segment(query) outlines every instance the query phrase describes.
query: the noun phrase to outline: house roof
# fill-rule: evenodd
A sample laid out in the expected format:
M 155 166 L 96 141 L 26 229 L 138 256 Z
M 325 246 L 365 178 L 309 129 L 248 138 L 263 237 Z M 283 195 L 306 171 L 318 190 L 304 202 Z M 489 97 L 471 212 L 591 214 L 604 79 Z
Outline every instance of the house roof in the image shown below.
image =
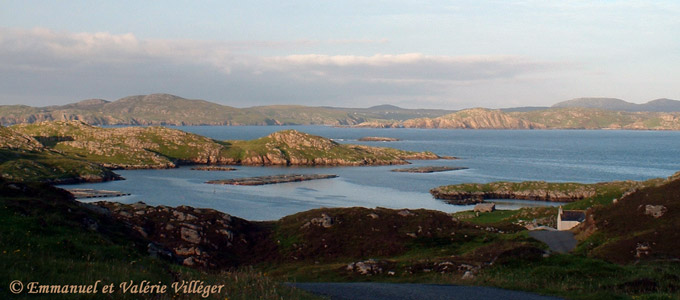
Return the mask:
M 561 220 L 564 221 L 575 221 L 582 222 L 585 220 L 586 216 L 585 211 L 579 210 L 564 210 L 562 213 Z

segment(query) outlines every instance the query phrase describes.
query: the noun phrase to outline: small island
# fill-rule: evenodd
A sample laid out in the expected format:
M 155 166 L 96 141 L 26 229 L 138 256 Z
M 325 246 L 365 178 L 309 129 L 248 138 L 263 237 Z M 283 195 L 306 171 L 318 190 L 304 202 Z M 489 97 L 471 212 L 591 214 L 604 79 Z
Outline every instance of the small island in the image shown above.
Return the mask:
M 69 192 L 77 199 L 95 198 L 116 197 L 128 196 L 132 194 L 115 191 L 106 190 L 84 189 L 78 188 L 76 189 L 68 189 Z
M 361 137 L 363 138 L 359 138 L 358 141 L 365 141 L 384 142 L 391 142 L 400 141 L 400 139 L 388 137 Z
M 288 174 L 284 175 L 262 176 L 257 177 L 239 178 L 234 179 L 218 180 L 212 180 L 205 183 L 212 184 L 237 185 L 253 186 L 282 183 L 295 182 L 308 181 L 313 180 L 334 178 L 338 177 L 337 175 L 325 174 Z
M 427 173 L 442 172 L 460 170 L 469 169 L 466 167 L 458 167 L 436 166 L 425 166 L 423 167 L 404 168 L 398 169 L 394 169 L 390 171 L 394 172 L 398 172 L 417 173 Z
M 236 168 L 221 166 L 200 166 L 196 167 L 192 167 L 191 170 L 208 171 L 233 171 L 237 170 Z

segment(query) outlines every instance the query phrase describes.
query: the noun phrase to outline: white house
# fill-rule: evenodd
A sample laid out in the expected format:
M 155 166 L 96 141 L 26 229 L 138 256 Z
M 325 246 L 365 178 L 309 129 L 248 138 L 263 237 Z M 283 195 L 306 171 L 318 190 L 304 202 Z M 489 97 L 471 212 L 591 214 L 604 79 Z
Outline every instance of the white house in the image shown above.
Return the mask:
M 585 211 L 579 210 L 563 210 L 560 205 L 558 212 L 557 219 L 557 230 L 569 230 L 584 221 L 585 221 L 586 217 Z

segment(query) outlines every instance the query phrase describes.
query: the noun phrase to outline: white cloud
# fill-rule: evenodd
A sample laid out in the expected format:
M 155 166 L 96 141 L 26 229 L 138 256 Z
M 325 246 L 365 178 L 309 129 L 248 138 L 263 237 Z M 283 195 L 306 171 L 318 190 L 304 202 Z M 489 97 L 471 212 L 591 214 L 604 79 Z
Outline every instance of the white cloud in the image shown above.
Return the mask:
M 7 101 L 9 95 L 23 95 L 27 97 L 36 92 L 34 86 L 42 86 L 41 97 L 71 96 L 75 100 L 87 97 L 125 96 L 146 91 L 177 93 L 188 98 L 233 99 L 240 102 L 227 104 L 242 106 L 276 103 L 295 103 L 315 105 L 327 104 L 342 105 L 341 101 L 353 101 L 370 97 L 387 103 L 390 99 L 417 98 L 447 97 L 443 92 L 451 90 L 451 85 L 469 82 L 481 82 L 520 77 L 564 66 L 516 56 L 434 56 L 417 53 L 395 54 L 378 54 L 370 56 L 309 54 L 278 56 L 251 56 L 244 49 L 250 47 L 279 47 L 282 43 L 175 40 L 143 40 L 132 34 L 86 33 L 57 32 L 45 29 L 21 30 L 0 28 L 0 78 L 10 79 L 0 84 Z M 322 43 L 385 43 L 385 40 L 329 40 Z M 320 41 L 297 41 L 292 43 L 316 43 Z

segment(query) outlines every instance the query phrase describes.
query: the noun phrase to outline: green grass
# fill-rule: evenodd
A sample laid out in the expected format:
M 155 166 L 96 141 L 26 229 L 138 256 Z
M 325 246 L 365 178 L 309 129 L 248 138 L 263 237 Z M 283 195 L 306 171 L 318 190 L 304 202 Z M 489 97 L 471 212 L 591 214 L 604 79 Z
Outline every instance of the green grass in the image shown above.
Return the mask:
M 122 282 L 147 280 L 153 283 L 161 283 L 168 286 L 173 282 L 184 280 L 203 280 L 207 284 L 225 284 L 222 293 L 213 295 L 207 299 L 318 299 L 305 293 L 287 287 L 256 270 L 245 268 L 230 272 L 206 272 L 185 268 L 165 260 L 149 256 L 146 252 L 147 242 L 136 239 L 124 225 L 106 217 L 94 214 L 65 199 L 62 193 L 46 186 L 29 185 L 26 193 L 10 187 L 6 182 L 2 186 L 0 197 L 0 268 L 4 271 L 0 272 L 0 299 L 74 299 L 73 295 L 50 294 L 46 295 L 11 294 L 7 288 L 11 281 L 19 280 L 25 283 L 36 281 L 45 284 L 94 284 L 98 279 L 105 283 L 114 283 L 117 292 L 110 296 L 100 294 L 75 298 L 95 299 L 115 297 L 115 299 L 205 299 L 198 295 L 178 295 L 171 291 L 165 294 L 134 295 L 121 293 L 118 285 Z
M 0 175 L 6 179 L 18 181 L 33 182 L 39 181 L 44 182 L 64 182 L 75 181 L 94 180 L 106 178 L 114 178 L 116 175 L 109 170 L 92 163 L 85 161 L 68 157 L 57 153 L 47 152 L 27 152 L 4 149 L 0 149 Z
M 680 297 L 677 293 L 680 276 L 680 263 L 645 263 L 637 265 L 619 265 L 596 259 L 575 255 L 553 255 L 547 258 L 531 261 L 516 261 L 494 266 L 484 271 L 477 280 L 478 284 L 495 286 L 503 288 L 528 291 L 564 297 L 571 299 L 676 299 Z

